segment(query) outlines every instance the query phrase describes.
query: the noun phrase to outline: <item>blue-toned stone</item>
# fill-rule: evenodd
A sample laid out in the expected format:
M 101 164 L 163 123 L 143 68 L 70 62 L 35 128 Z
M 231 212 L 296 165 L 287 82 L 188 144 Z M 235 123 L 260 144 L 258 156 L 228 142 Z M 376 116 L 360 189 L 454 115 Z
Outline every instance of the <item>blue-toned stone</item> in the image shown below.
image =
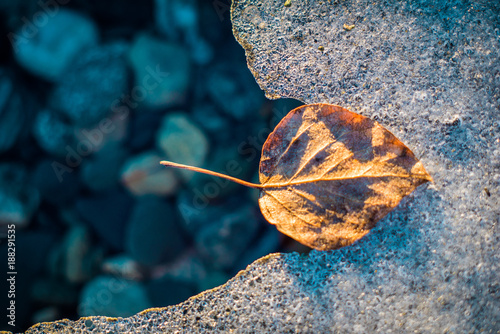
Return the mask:
M 128 48 L 127 44 L 120 42 L 116 42 L 87 49 L 79 54 L 72 63 L 72 66 L 67 69 L 64 76 L 64 80 L 57 85 L 49 98 L 49 103 L 52 108 L 61 112 L 74 124 L 80 127 L 88 127 L 98 123 L 111 116 L 112 112 L 121 112 L 119 108 L 128 88 L 128 74 L 127 65 L 124 55 Z
M 222 271 L 210 271 L 203 280 L 201 280 L 198 284 L 198 290 L 201 291 L 205 291 L 217 287 L 226 283 L 226 282 L 232 277 Z
M 191 69 L 189 53 L 180 45 L 172 44 L 145 34 L 140 34 L 135 39 L 129 53 L 129 60 L 135 75 L 135 85 L 131 92 L 131 96 L 132 104 L 136 106 L 140 104 L 147 107 L 154 108 L 163 108 L 179 104 L 185 101 L 187 91 L 190 81 Z
M 146 113 L 136 113 L 131 117 L 131 121 L 128 134 L 127 143 L 127 147 L 135 151 L 146 150 L 154 146 L 156 132 L 160 125 L 163 113 L 157 112 L 150 112 Z
M 259 224 L 256 210 L 250 206 L 236 205 L 238 206 L 228 206 L 222 211 L 218 217 L 214 217 L 206 226 L 201 226 L 195 237 L 195 244 L 202 257 L 215 268 L 220 269 L 230 269 L 234 267 L 241 255 L 249 246 L 257 234 Z
M 204 163 L 209 150 L 209 143 L 208 139 L 198 126 L 186 113 L 180 112 L 168 113 L 163 119 L 160 127 L 157 133 L 156 142 L 157 147 L 163 151 L 168 160 L 178 163 L 194 166 L 201 167 Z M 194 176 L 194 172 L 180 169 L 179 173 L 183 176 L 184 180 L 188 181 Z
M 0 165 L 0 225 L 15 225 L 16 229 L 24 227 L 30 223 L 31 219 L 38 208 L 40 200 L 40 195 L 36 188 L 31 185 L 29 181 L 29 176 L 26 169 L 23 165 L 15 163 L 4 163 Z
M 179 186 L 179 181 L 180 177 L 176 174 L 174 170 L 165 167 L 159 164 L 160 161 L 165 159 L 164 155 L 160 155 L 155 151 L 147 151 L 133 156 L 126 160 L 122 167 L 120 179 L 122 183 L 130 193 L 136 196 L 151 195 L 149 194 L 166 196 L 167 195 L 173 195 Z
M 78 312 L 79 316 L 94 316 L 127 317 L 153 306 L 149 299 L 145 288 L 141 283 L 110 276 L 98 276 L 85 285 L 80 296 Z
M 39 303 L 62 306 L 66 307 L 70 307 L 78 302 L 79 291 L 78 290 L 78 286 L 67 282 L 60 278 L 41 276 L 43 277 L 34 278 L 31 289 L 31 293 L 33 300 Z
M 33 135 L 40 147 L 50 154 L 60 157 L 66 157 L 70 156 L 70 161 L 75 163 L 70 168 L 76 167 L 81 161 L 81 156 L 73 149 L 75 141 L 74 130 L 73 126 L 66 121 L 60 114 L 49 109 L 45 109 L 38 112 L 33 123 Z
M 98 40 L 98 29 L 93 21 L 77 12 L 59 7 L 51 12 L 39 10 L 30 18 L 25 18 L 24 23 L 16 32 L 7 34 L 14 51 L 14 56 L 18 63 L 27 70 L 40 77 L 51 81 L 67 81 L 65 70 L 72 67 L 74 59 L 85 48 L 96 44 Z
M 236 65 L 230 66 L 226 65 L 221 65 L 211 68 L 208 76 L 207 83 L 208 93 L 211 98 L 227 115 L 239 120 L 247 118 L 257 114 L 265 100 L 264 94 L 259 88 L 251 74 L 245 67 Z
M 104 259 L 102 263 L 101 268 L 103 273 L 131 280 L 139 281 L 145 278 L 146 272 L 145 268 L 136 261 L 131 258 L 128 254 L 121 254 Z
M 156 26 L 159 31 L 168 38 L 172 40 L 182 40 L 184 45 L 187 45 L 190 51 L 190 55 L 195 63 L 203 65 L 207 64 L 212 60 L 214 53 L 213 47 L 201 36 L 199 26 L 200 19 L 199 16 L 199 5 L 197 1 L 193 0 L 156 0 L 154 13 Z
M 107 191 L 109 192 L 100 193 L 90 197 L 84 197 L 80 198 L 76 201 L 75 208 L 80 215 L 92 228 L 95 232 L 105 244 L 115 250 L 123 250 L 124 244 L 125 223 L 128 219 L 134 201 L 132 197 L 126 193 L 120 190 Z
M 212 103 L 208 102 L 196 105 L 192 108 L 191 115 L 201 126 L 209 134 L 210 138 L 214 138 L 221 142 L 225 142 L 226 143 L 234 138 L 234 122 L 229 118 L 216 106 Z
M 88 188 L 94 191 L 103 191 L 112 189 L 119 185 L 120 171 L 122 165 L 128 154 L 127 150 L 119 144 L 114 145 L 108 144 L 101 150 L 83 162 L 81 172 L 83 181 Z
M 30 320 L 35 302 L 32 294 L 33 278 L 41 276 L 46 269 L 47 258 L 51 248 L 58 240 L 56 234 L 45 231 L 26 231 L 22 232 L 16 228 L 15 239 L 15 245 L 16 251 L 14 269 L 15 275 L 7 275 L 8 261 L 8 243 L 3 241 L 0 245 L 0 254 L 4 254 L 0 258 L 0 267 L 5 268 L 4 277 L 0 282 L 0 289 L 5 292 L 1 300 L 2 304 L 7 308 L 7 303 L 11 300 L 15 300 L 15 324 L 27 324 Z M 7 298 L 8 291 L 11 289 L 10 282 L 14 282 L 13 290 L 15 290 L 13 298 Z M 0 325 L 2 329 L 12 329 L 12 326 L 4 327 L 10 319 L 6 317 L 7 321 L 2 321 Z M 6 280 L 15 277 L 10 281 Z
M 192 296 L 197 292 L 195 287 L 191 283 L 166 277 L 161 277 L 163 278 L 154 279 L 146 283 L 146 288 L 153 307 L 162 307 L 177 304 L 186 300 Z
M 186 249 L 187 243 L 181 232 L 180 223 L 179 219 L 171 204 L 164 200 L 155 196 L 144 196 L 139 199 L 134 207 L 129 221 L 126 228 L 125 243 L 126 250 L 135 261 L 147 266 L 151 266 L 166 262 L 172 261 Z
M 25 123 L 26 113 L 22 112 L 23 106 L 21 94 L 16 90 L 14 82 L 8 74 L 6 70 L 0 68 L 0 153 L 4 152 L 11 148 L 15 143 Z
M 81 186 L 76 171 L 57 160 L 53 160 L 45 159 L 38 163 L 32 175 L 32 179 L 33 185 L 37 188 L 41 195 L 43 200 L 58 206 L 66 206 L 74 201 L 79 193 Z
M 259 237 L 255 239 L 252 243 L 251 247 L 248 247 L 242 254 L 233 269 L 233 270 L 237 271 L 242 270 L 250 264 L 260 258 L 272 253 L 276 252 L 280 250 L 280 243 L 283 236 L 275 227 L 269 224 L 262 219 L 262 225 L 264 225 L 263 230 L 259 233 Z

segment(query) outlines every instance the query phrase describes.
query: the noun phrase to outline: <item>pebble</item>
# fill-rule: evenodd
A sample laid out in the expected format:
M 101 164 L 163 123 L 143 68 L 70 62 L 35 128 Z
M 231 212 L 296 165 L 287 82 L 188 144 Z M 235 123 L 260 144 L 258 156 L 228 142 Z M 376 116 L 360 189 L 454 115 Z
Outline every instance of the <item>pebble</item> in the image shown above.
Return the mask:
M 120 171 L 123 164 L 128 155 L 127 150 L 119 144 L 111 143 L 102 148 L 103 149 L 82 162 L 81 176 L 83 183 L 90 189 L 96 192 L 110 190 L 118 186 L 120 177 Z
M 126 193 L 119 190 L 114 190 L 87 197 L 81 197 L 76 201 L 75 206 L 76 210 L 80 215 L 89 225 L 106 245 L 116 251 L 124 250 L 124 236 L 126 223 L 128 220 L 131 209 L 134 203 L 133 198 Z
M 31 219 L 38 208 L 40 201 L 40 195 L 36 188 L 30 184 L 27 170 L 23 165 L 15 163 L 2 163 L 0 166 L 0 224 L 5 225 L 14 224 L 16 229 L 25 227 L 30 223 Z
M 172 278 L 180 281 L 189 282 L 195 285 L 206 277 L 207 271 L 206 267 L 201 258 L 194 248 L 191 246 L 186 250 L 174 261 L 160 266 L 155 267 L 151 274 L 151 278 L 158 278 L 167 275 Z
M 292 110 L 300 106 L 304 105 L 304 103 L 298 100 L 290 98 L 281 98 L 275 101 L 274 101 L 272 109 L 270 114 L 265 116 L 271 119 L 271 124 L 268 124 L 273 128 Z
M 89 12 L 100 22 L 105 26 L 101 31 L 105 36 L 121 33 L 121 35 L 130 31 L 136 31 L 143 28 L 151 23 L 151 18 L 153 11 L 153 5 L 152 1 L 146 1 L 138 2 L 135 0 L 109 0 L 105 2 L 98 1 L 94 2 L 76 0 L 78 2 L 74 5 L 82 9 L 84 11 Z
M 50 81 L 67 81 L 66 70 L 74 65 L 74 60 L 84 49 L 97 43 L 98 39 L 98 29 L 94 22 L 89 18 L 71 10 L 60 8 L 56 11 L 50 12 L 38 10 L 32 18 L 28 18 L 20 28 L 15 32 L 7 35 L 11 43 L 16 61 L 27 70 L 33 74 Z
M 138 262 L 134 260 L 127 254 L 121 254 L 104 259 L 102 264 L 101 269 L 103 273 L 130 280 L 139 281 L 144 279 L 145 273 L 142 267 Z
M 43 276 L 35 279 L 31 288 L 31 292 L 33 300 L 40 303 L 61 306 L 70 307 L 78 302 L 78 297 L 79 293 L 78 289 L 78 285 L 71 284 L 58 278 L 50 278 Z
M 252 165 L 246 160 L 241 157 L 235 147 L 226 143 L 216 146 L 205 164 L 206 169 L 241 179 L 247 180 L 256 167 Z M 195 173 L 192 177 L 188 184 L 192 191 L 202 199 L 211 202 L 229 196 L 235 192 L 245 190 L 242 186 L 230 181 L 220 178 L 200 173 Z
M 65 235 L 62 246 L 64 257 L 64 276 L 68 282 L 77 284 L 87 281 L 96 274 L 102 259 L 102 251 L 97 247 L 93 247 L 90 232 L 86 226 L 81 225 L 72 227 Z
M 178 178 L 173 170 L 160 165 L 160 161 L 166 158 L 153 151 L 147 151 L 128 158 L 122 167 L 120 174 L 121 183 L 126 187 L 131 194 L 138 196 L 152 194 L 165 196 L 174 194 L 178 188 L 179 184 Z
M 201 227 L 206 224 L 210 217 L 219 213 L 218 205 L 209 205 L 209 201 L 204 199 L 199 195 L 195 193 L 190 189 L 181 189 L 176 197 L 176 204 L 181 217 L 181 223 L 183 228 L 189 235 L 194 236 Z
M 233 122 L 227 116 L 220 112 L 220 108 L 218 108 L 212 103 L 206 103 L 195 105 L 191 112 L 192 117 L 197 120 L 202 128 L 207 131 L 211 138 L 217 138 L 221 142 L 227 142 L 231 140 L 234 135 L 232 130 Z
M 258 259 L 267 255 L 278 251 L 280 246 L 281 238 L 280 232 L 273 226 L 266 223 L 268 222 L 262 222 L 267 225 L 264 230 L 259 235 L 259 239 L 258 237 L 252 245 L 253 246 L 248 248 L 244 251 L 234 267 L 236 271 L 242 270 L 250 264 Z
M 82 128 L 80 127 L 75 129 L 75 137 L 78 143 L 75 148 L 88 147 L 89 153 L 99 152 L 108 145 L 116 145 L 122 143 L 126 138 L 130 119 L 128 110 L 125 112 L 112 112 L 108 116 L 104 117 L 97 123 L 92 126 Z
M 133 42 L 128 56 L 135 75 L 135 83 L 130 95 L 132 102 L 136 106 L 140 104 L 150 108 L 165 108 L 176 105 L 185 101 L 187 92 L 190 82 L 191 69 L 189 53 L 184 48 L 179 45 L 169 43 L 146 34 L 139 34 Z
M 74 130 L 73 126 L 63 119 L 61 115 L 49 109 L 45 109 L 38 112 L 33 123 L 33 135 L 36 140 L 38 145 L 49 154 L 59 157 L 65 157 L 75 164 L 70 167 L 76 167 L 81 161 L 81 156 L 73 149 L 75 143 Z
M 57 243 L 50 253 L 48 270 L 51 277 L 63 278 L 64 282 L 72 286 L 76 286 L 89 280 L 97 274 L 103 258 L 103 250 L 101 246 L 94 243 L 89 228 L 81 223 L 77 223 L 69 228 L 63 237 L 61 241 Z
M 155 23 L 158 30 L 164 35 L 172 39 L 178 38 L 179 33 L 184 33 L 188 30 L 196 30 L 199 18 L 196 3 L 196 1 L 190 0 L 155 0 Z
M 0 68 L 0 153 L 5 152 L 13 146 L 17 140 L 25 123 L 26 113 L 19 111 L 23 110 L 23 103 L 21 94 L 17 90 L 14 85 L 15 85 L 14 81 L 11 79 L 6 70 Z
M 221 210 L 219 215 L 214 217 L 195 234 L 195 243 L 196 247 L 202 256 L 216 269 L 222 269 L 229 270 L 233 268 L 241 255 L 247 248 L 256 236 L 258 229 L 258 222 L 254 208 L 250 206 L 225 206 Z
M 41 276 L 45 272 L 48 254 L 51 248 L 58 241 L 57 236 L 53 233 L 42 231 L 33 231 L 27 230 L 21 231 L 16 229 L 16 237 L 15 241 L 16 251 L 15 271 L 18 273 L 15 276 L 15 303 L 16 307 L 15 314 L 15 324 L 27 324 L 31 318 L 35 304 L 32 293 L 33 279 Z M 5 296 L 1 301 L 7 301 L 7 293 L 10 289 L 8 283 L 6 274 L 4 279 L 0 280 L 0 287 L 1 291 L 5 291 Z M 0 254 L 5 254 L 1 262 L 7 269 L 7 243 L 3 242 L 0 246 Z M 6 325 L 6 322 L 1 323 Z
M 195 188 L 181 190 L 176 197 L 176 204 L 181 217 L 181 221 L 182 227 L 188 234 L 194 238 L 201 230 L 209 225 L 214 221 L 220 220 L 225 213 L 241 207 L 241 203 L 247 202 L 241 195 L 236 193 L 231 196 L 225 197 L 219 197 L 215 200 L 211 202 L 209 198 Z
M 78 311 L 79 316 L 97 316 L 120 317 L 128 317 L 153 306 L 149 299 L 146 288 L 139 282 L 127 280 L 115 277 L 102 275 L 95 278 L 85 285 L 80 296 Z
M 177 40 L 182 39 L 183 43 L 189 47 L 191 56 L 194 62 L 201 65 L 206 65 L 212 60 L 214 52 L 211 46 L 199 33 L 199 15 L 198 4 L 192 0 L 156 0 L 154 13 L 156 26 L 158 30 L 169 39 Z
M 258 114 L 265 100 L 264 94 L 260 89 L 250 72 L 245 68 L 241 66 L 229 66 L 226 64 L 212 67 L 208 75 L 207 81 L 208 93 L 211 98 L 227 115 L 239 120 L 250 118 Z
M 146 284 L 146 288 L 150 300 L 154 307 L 163 307 L 177 304 L 186 300 L 192 296 L 197 292 L 195 287 L 190 283 L 165 276 L 161 278 L 151 280 Z
M 61 318 L 61 313 L 57 307 L 49 306 L 50 307 L 45 307 L 34 312 L 31 318 L 31 323 L 37 324 L 36 323 L 55 321 Z
M 136 202 L 126 228 L 125 240 L 125 249 L 132 258 L 138 262 L 146 266 L 153 266 L 165 262 L 173 261 L 177 257 L 183 252 L 187 244 L 179 226 L 179 219 L 170 203 L 163 199 L 151 195 L 142 197 Z
M 77 173 L 70 168 L 71 172 L 65 172 L 65 169 L 60 169 L 60 165 L 65 166 L 60 162 L 55 160 L 45 159 L 37 164 L 31 178 L 33 184 L 38 190 L 41 195 L 42 199 L 56 206 L 67 206 L 73 202 L 79 194 L 81 187 Z
M 226 283 L 231 277 L 222 271 L 213 270 L 215 271 L 210 271 L 204 279 L 199 282 L 198 283 L 198 290 L 201 291 L 205 291 L 219 286 Z
M 106 122 L 113 112 L 122 114 L 120 107 L 128 86 L 128 69 L 125 54 L 129 46 L 121 41 L 105 45 L 89 48 L 81 52 L 64 74 L 64 80 L 57 85 L 49 97 L 49 103 L 50 107 L 61 112 L 69 118 L 71 122 L 79 127 L 89 127 L 98 123 Z
M 155 135 L 158 129 L 162 118 L 164 113 L 156 112 L 149 112 L 147 113 L 135 113 L 131 118 L 129 130 L 126 144 L 128 148 L 134 151 L 141 151 L 148 150 L 149 148 L 154 146 L 155 140 Z
M 205 135 L 197 125 L 183 112 L 174 112 L 166 115 L 163 119 L 160 127 L 157 133 L 156 142 L 158 148 L 162 150 L 168 159 L 173 162 L 189 165 L 197 167 L 202 167 L 209 150 L 209 142 Z M 185 181 L 189 181 L 193 177 L 194 172 L 183 170 L 177 171 L 182 175 Z

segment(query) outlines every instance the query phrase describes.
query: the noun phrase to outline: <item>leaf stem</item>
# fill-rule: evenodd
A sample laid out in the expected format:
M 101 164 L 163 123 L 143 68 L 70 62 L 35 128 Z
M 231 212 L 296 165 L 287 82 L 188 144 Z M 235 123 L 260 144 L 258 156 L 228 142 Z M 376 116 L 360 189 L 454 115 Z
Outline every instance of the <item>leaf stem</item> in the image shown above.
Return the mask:
M 257 189 L 261 189 L 264 187 L 260 184 L 252 183 L 245 181 L 223 174 L 212 171 L 205 169 L 187 165 L 180 164 L 168 161 L 162 161 L 159 163 L 167 167 L 171 167 L 180 169 L 184 169 L 213 176 L 219 177 L 248 187 Z

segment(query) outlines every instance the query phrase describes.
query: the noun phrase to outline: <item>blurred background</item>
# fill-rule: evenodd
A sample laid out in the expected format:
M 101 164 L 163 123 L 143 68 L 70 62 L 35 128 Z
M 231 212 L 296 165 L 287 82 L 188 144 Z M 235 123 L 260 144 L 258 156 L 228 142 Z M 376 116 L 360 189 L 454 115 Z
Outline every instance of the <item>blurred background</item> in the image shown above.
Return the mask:
M 8 325 L 3 314 L 0 329 L 21 331 L 38 322 L 93 315 L 126 317 L 148 308 L 176 304 L 202 291 L 221 285 L 253 261 L 272 252 L 309 251 L 304 247 L 282 235 L 261 216 L 257 201 L 259 192 L 212 177 L 169 169 L 158 165 L 164 159 L 206 168 L 257 183 L 261 147 L 270 132 L 283 116 L 301 103 L 291 100 L 268 101 L 257 85 L 246 65 L 244 51 L 233 38 L 229 10 L 230 0 L 108 0 L 24 0 L 20 1 L 0 1 L 0 243 L 2 271 L 0 289 L 3 311 L 11 299 L 15 300 L 15 329 Z M 7 230 L 15 230 L 15 279 L 15 286 L 9 285 Z M 3 298 L 13 287 L 15 298 Z

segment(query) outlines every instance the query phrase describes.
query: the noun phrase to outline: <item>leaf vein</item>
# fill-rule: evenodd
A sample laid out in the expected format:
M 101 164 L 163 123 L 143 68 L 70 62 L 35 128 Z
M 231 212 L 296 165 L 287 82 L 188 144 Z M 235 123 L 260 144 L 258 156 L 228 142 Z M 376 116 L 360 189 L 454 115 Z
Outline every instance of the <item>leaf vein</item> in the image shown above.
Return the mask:
M 287 154 L 291 147 L 294 142 L 301 136 L 305 133 L 306 133 L 308 129 L 316 124 L 317 123 L 311 123 L 311 124 L 307 126 L 304 130 L 297 135 L 293 137 L 289 144 L 288 144 L 286 148 L 281 154 L 276 162 L 268 174 L 269 175 L 266 180 L 265 183 L 272 176 L 277 167 L 281 161 L 284 155 Z
M 287 186 L 304 184 L 309 183 L 313 183 L 323 181 L 338 181 L 354 179 L 366 177 L 367 178 L 378 178 L 389 177 L 406 178 L 410 178 L 423 179 L 428 180 L 427 176 L 413 175 L 408 175 L 392 174 L 388 173 L 386 174 L 382 174 L 373 176 L 357 175 L 346 177 L 342 177 L 323 179 L 312 179 L 290 182 L 291 183 L 275 184 L 262 184 L 262 188 L 266 189 L 267 188 L 282 188 Z
M 324 145 L 318 150 L 301 166 L 299 168 L 296 172 L 290 179 L 291 182 L 306 166 L 307 166 L 315 156 L 329 146 L 335 142 L 327 142 L 326 145 Z
M 310 202 L 315 204 L 315 205 L 324 210 L 326 210 L 326 208 L 322 206 L 319 202 L 311 200 L 311 199 L 306 197 L 305 195 L 300 192 L 295 188 L 291 187 L 290 189 L 299 196 L 305 199 Z
M 302 221 L 306 224 L 312 226 L 317 227 L 319 227 L 314 224 L 312 224 L 299 216 L 293 212 L 294 211 L 290 209 L 286 206 L 274 195 L 269 192 L 266 191 L 266 195 L 267 194 L 272 198 L 280 205 L 286 210 L 288 211 L 290 215 L 297 218 Z

